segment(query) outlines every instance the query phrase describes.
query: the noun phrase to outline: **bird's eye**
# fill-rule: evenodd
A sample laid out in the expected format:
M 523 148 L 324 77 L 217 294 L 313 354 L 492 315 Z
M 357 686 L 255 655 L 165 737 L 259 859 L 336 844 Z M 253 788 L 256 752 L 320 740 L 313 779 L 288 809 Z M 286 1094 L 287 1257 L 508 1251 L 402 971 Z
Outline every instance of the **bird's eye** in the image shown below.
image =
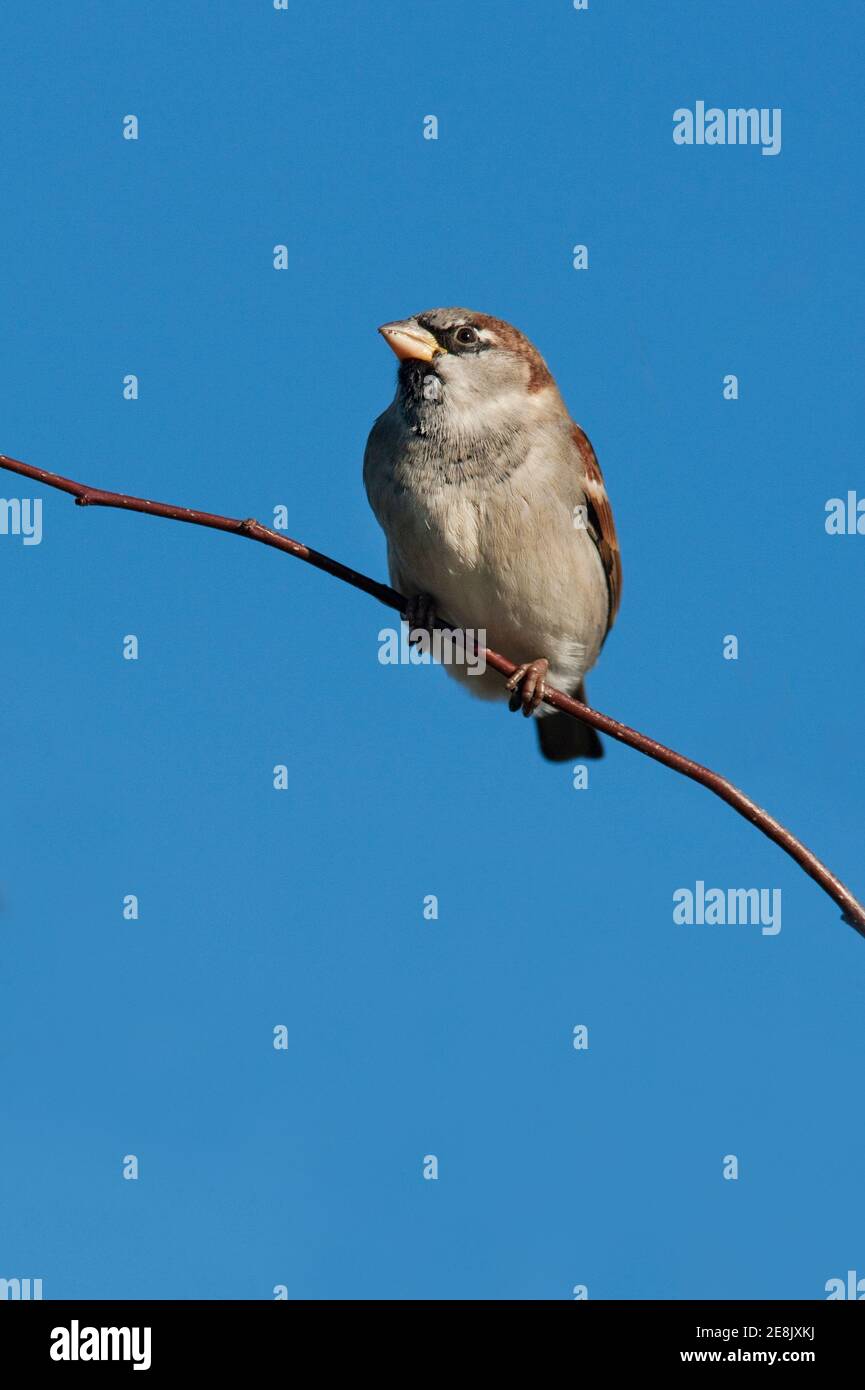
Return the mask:
M 470 326 L 466 325 L 457 329 L 455 335 L 455 341 L 461 345 L 470 345 L 476 343 L 478 339 L 477 331 Z

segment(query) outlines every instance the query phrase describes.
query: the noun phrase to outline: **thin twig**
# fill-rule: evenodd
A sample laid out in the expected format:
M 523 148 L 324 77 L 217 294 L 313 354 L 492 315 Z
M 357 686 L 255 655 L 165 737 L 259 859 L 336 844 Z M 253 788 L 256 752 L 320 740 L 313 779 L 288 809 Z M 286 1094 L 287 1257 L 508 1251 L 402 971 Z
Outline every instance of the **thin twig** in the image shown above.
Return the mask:
M 549 686 L 545 694 L 545 702 L 707 787 L 784 850 L 841 908 L 843 920 L 865 937 L 865 908 L 850 891 L 801 841 L 724 777 L 641 733 Z M 242 520 L 94 488 L 0 454 L 2 468 L 72 495 L 78 505 L 111 507 L 198 525 L 239 535 L 283 551 L 359 589 L 402 614 L 406 609 L 406 598 L 390 588 L 293 539 L 270 530 L 253 519 Z M 488 648 L 481 650 L 487 664 L 507 678 L 512 676 L 518 667 L 506 657 Z

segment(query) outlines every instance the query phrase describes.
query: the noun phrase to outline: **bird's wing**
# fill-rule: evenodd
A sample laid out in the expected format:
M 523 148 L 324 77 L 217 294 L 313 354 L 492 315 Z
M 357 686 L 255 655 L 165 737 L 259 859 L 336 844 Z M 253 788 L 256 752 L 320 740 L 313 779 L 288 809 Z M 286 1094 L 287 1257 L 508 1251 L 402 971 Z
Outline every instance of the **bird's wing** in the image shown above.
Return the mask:
M 573 423 L 571 433 L 579 455 L 582 469 L 590 533 L 596 544 L 605 570 L 609 593 L 608 632 L 614 622 L 620 602 L 622 578 L 621 560 L 617 536 L 611 507 L 600 466 L 590 441 L 578 425 Z

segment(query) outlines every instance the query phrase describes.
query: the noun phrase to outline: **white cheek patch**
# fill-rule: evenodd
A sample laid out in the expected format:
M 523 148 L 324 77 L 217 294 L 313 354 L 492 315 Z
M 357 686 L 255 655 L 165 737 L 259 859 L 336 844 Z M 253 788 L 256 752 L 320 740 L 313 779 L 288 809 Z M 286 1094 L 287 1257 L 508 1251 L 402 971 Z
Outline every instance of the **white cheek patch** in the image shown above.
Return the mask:
M 459 405 L 468 412 L 467 425 L 471 426 L 471 432 L 477 434 L 480 430 L 497 434 L 508 430 L 514 422 L 526 418 L 526 394 L 524 390 L 516 389 L 504 392 L 500 390 L 490 395 L 481 383 L 459 394 Z

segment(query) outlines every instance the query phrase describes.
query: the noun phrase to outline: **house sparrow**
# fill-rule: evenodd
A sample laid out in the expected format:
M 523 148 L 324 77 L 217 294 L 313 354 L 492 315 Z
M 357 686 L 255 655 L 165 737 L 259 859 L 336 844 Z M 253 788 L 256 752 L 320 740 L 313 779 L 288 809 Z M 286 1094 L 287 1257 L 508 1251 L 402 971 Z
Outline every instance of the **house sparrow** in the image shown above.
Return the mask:
M 486 644 L 511 658 L 520 667 L 506 686 L 492 669 L 470 676 L 462 665 L 446 668 L 478 695 L 503 698 L 511 690 L 510 707 L 535 716 L 542 754 L 553 761 L 601 756 L 603 750 L 595 729 L 542 703 L 546 682 L 585 701 L 584 674 L 593 666 L 617 612 L 621 584 L 620 557 L 610 504 L 592 445 L 568 413 L 545 361 L 524 335 L 505 321 L 461 308 L 439 308 L 378 329 L 399 360 L 396 397 L 372 427 L 365 452 L 364 481 L 370 504 L 387 537 L 390 581 L 410 602 L 406 616 L 412 628 L 431 628 L 438 619 L 486 633 Z

